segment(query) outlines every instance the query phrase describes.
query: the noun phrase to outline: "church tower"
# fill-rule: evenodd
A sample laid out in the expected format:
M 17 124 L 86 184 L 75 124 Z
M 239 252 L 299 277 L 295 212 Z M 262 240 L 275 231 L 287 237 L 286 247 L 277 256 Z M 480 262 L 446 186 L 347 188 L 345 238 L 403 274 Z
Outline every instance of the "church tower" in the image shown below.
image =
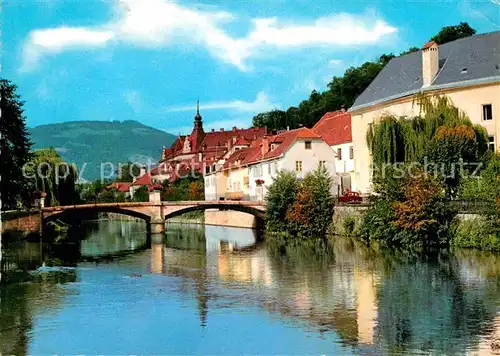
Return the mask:
M 196 114 L 194 118 L 194 123 L 193 130 L 190 136 L 189 135 L 189 139 L 191 143 L 191 152 L 197 152 L 200 148 L 205 135 L 203 128 L 202 118 L 199 112 L 199 101 L 198 99 L 197 104 Z

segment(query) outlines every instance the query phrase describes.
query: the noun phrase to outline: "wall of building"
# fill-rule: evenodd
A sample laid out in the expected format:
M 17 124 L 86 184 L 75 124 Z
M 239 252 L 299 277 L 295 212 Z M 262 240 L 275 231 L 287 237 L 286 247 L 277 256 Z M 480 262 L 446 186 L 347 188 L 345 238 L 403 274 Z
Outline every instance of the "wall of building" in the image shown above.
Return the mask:
M 227 192 L 234 193 L 241 192 L 244 197 L 249 196 L 249 180 L 248 167 L 240 167 L 242 168 L 237 168 L 229 170 L 228 173 L 226 189 Z
M 302 162 L 302 171 L 297 173 L 298 178 L 303 178 L 307 173 L 316 169 L 319 165 L 319 161 L 325 161 L 325 166 L 332 176 L 336 178 L 335 162 L 335 158 L 330 147 L 323 140 L 297 140 L 289 147 L 282 157 L 269 161 L 259 163 L 249 167 L 249 194 L 257 200 L 261 200 L 265 198 L 269 186 L 279 170 L 284 170 L 296 172 L 296 161 Z M 338 180 L 334 178 L 334 184 L 332 187 L 332 193 L 337 196 L 338 188 Z M 260 187 L 254 182 L 258 179 L 264 180 L 264 184 Z M 311 141 L 311 149 L 305 149 L 305 141 Z
M 354 150 L 354 168 L 353 189 L 365 194 L 371 192 L 371 171 L 370 167 L 372 162 L 370 153 L 366 141 L 366 135 L 369 125 L 385 114 L 392 114 L 398 116 L 413 116 L 419 114 L 419 106 L 413 104 L 413 97 L 400 100 L 391 103 L 357 111 L 352 113 L 352 134 Z M 479 124 L 483 126 L 487 129 L 489 135 L 494 137 L 496 150 L 500 150 L 500 84 L 494 84 L 485 86 L 464 88 L 460 89 L 435 92 L 432 94 L 445 94 L 452 100 L 453 104 L 465 112 L 474 124 Z M 489 121 L 483 121 L 482 116 L 482 104 L 492 104 L 493 116 L 493 120 Z
M 257 218 L 250 214 L 236 211 L 224 210 L 220 210 L 210 209 L 205 211 L 205 216 L 204 223 L 207 225 L 213 225 L 233 227 L 248 228 L 258 228 L 258 222 Z
M 331 146 L 331 148 L 334 152 L 335 155 L 337 155 L 338 150 L 341 149 L 341 160 L 337 157 L 334 158 L 335 170 L 337 174 L 341 173 L 352 172 L 354 171 L 354 158 L 350 158 L 350 150 L 353 146 L 352 142 L 344 143 L 345 144 L 335 145 Z

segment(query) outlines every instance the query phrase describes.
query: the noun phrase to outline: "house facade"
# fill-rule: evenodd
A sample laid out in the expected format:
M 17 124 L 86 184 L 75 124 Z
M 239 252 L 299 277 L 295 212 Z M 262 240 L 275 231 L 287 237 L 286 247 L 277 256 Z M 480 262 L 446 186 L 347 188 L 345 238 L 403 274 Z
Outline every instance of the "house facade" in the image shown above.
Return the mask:
M 151 172 L 154 178 L 159 181 L 166 180 L 174 181 L 188 175 L 202 176 L 214 172 L 218 167 L 224 163 L 224 159 L 236 150 L 247 147 L 252 142 L 264 136 L 267 132 L 266 128 L 261 128 L 239 129 L 235 127 L 229 130 L 221 128 L 218 132 L 214 129 L 208 132 L 204 131 L 202 118 L 198 107 L 194 120 L 193 129 L 190 135 L 184 136 L 179 136 L 169 148 L 163 148 L 162 157 L 158 166 Z
M 336 173 L 339 178 L 339 182 L 340 192 L 352 189 L 352 183 L 354 172 L 354 150 L 352 140 L 351 115 L 343 110 L 326 113 L 316 124 L 312 129 L 312 131 L 322 137 L 324 141 L 328 144 L 333 151 L 335 168 Z
M 226 159 L 220 170 L 205 175 L 205 195 L 207 200 L 214 199 L 230 199 L 263 200 L 269 186 L 280 170 L 284 170 L 296 172 L 297 176 L 301 178 L 322 164 L 334 178 L 334 184 L 332 188 L 332 193 L 337 194 L 339 190 L 339 185 L 336 179 L 334 156 L 331 148 L 319 135 L 306 128 L 301 128 L 294 130 L 286 131 L 273 136 L 267 136 L 253 142 L 247 147 L 235 152 Z
M 422 93 L 428 95 L 446 95 L 454 105 L 467 114 L 473 123 L 481 125 L 488 131 L 490 149 L 497 151 L 500 149 L 500 55 L 498 51 L 498 43 L 500 43 L 500 31 L 464 38 L 438 46 L 435 42 L 429 42 L 419 51 L 392 59 L 353 104 L 349 111 L 354 129 L 352 133 L 354 156 L 353 189 L 368 194 L 372 188 L 372 159 L 366 140 L 366 134 L 370 126 L 382 116 L 388 114 L 399 116 L 414 116 L 419 114 L 420 108 L 415 102 L 416 96 Z

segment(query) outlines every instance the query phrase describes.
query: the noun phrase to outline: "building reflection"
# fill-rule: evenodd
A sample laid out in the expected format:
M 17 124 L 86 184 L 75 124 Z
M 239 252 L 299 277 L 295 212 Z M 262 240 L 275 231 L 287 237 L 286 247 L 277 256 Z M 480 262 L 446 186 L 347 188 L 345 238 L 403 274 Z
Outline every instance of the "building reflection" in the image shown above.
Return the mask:
M 154 245 L 151 252 L 152 258 L 158 264 L 151 270 L 157 273 L 162 270 L 169 274 L 182 275 L 195 279 L 195 294 L 200 302 L 200 309 L 204 314 L 202 323 L 206 323 L 206 314 L 211 299 L 216 295 L 224 295 L 224 290 L 212 291 L 212 295 L 206 293 L 206 286 L 220 283 L 222 288 L 243 291 L 244 296 L 238 303 L 258 304 L 272 313 L 278 313 L 284 317 L 305 322 L 317 330 L 318 334 L 328 331 L 336 331 L 350 344 L 373 344 L 377 319 L 377 287 L 379 279 L 373 270 L 362 264 L 355 267 L 355 260 L 342 261 L 337 265 L 330 250 L 331 261 L 321 261 L 323 252 L 312 255 L 307 251 L 289 251 L 297 255 L 284 261 L 279 256 L 275 256 L 264 246 L 257 243 L 258 239 L 257 232 L 249 229 L 210 227 L 193 227 L 177 229 L 173 223 L 169 230 L 163 256 Z M 319 261 L 323 267 L 318 271 L 316 267 Z M 193 259 L 193 254 L 199 256 Z

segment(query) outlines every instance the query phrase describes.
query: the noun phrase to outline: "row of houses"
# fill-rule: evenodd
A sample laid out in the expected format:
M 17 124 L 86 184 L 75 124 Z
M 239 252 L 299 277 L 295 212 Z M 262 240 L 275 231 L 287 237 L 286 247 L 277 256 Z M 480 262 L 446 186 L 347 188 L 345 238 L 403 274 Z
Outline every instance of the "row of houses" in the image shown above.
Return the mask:
M 295 171 L 299 178 L 320 166 L 324 166 L 334 178 L 332 192 L 335 196 L 346 190 L 354 190 L 368 195 L 372 188 L 372 159 L 366 140 L 367 129 L 384 114 L 410 117 L 420 114 L 420 109 L 415 102 L 416 96 L 422 93 L 448 96 L 454 105 L 466 113 L 474 124 L 482 125 L 488 132 L 490 150 L 499 150 L 500 142 L 500 68 L 500 31 L 455 40 L 440 46 L 433 42 L 426 43 L 421 50 L 397 57 L 390 61 L 348 110 L 326 113 L 314 127 L 272 132 L 259 128 L 204 131 L 202 118 L 197 108 L 192 134 L 178 137 L 171 147 L 164 148 L 159 166 L 139 177 L 152 186 L 167 179 L 171 181 L 190 175 L 204 175 L 206 200 L 225 199 L 263 199 L 269 185 L 280 170 Z

